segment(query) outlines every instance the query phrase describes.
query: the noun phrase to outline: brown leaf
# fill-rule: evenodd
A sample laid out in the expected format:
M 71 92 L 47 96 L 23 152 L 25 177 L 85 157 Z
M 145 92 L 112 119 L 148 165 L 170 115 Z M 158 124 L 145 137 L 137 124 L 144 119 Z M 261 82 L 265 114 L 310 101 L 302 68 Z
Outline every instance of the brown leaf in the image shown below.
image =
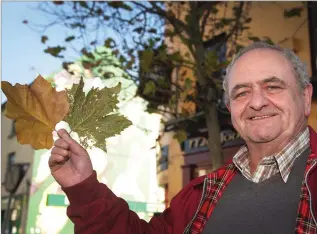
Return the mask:
M 13 86 L 8 82 L 2 80 L 2 89 L 8 100 L 6 104 L 5 116 L 16 121 L 15 127 L 18 141 L 22 144 L 30 144 L 35 149 L 50 149 L 53 145 L 53 140 L 52 133 L 57 123 L 61 121 L 65 117 L 69 110 L 69 104 L 66 91 L 58 92 L 51 86 L 49 82 L 39 75 L 35 80 L 31 86 L 17 84 Z

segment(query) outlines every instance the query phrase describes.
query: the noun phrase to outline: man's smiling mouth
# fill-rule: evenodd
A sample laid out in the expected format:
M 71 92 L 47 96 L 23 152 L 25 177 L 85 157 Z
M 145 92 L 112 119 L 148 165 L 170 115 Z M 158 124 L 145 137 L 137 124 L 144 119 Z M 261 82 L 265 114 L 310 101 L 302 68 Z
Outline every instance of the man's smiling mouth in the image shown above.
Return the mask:
M 272 114 L 274 115 L 269 115 L 255 116 L 248 119 L 253 121 L 257 120 L 260 120 L 270 118 L 276 115 L 277 114 Z

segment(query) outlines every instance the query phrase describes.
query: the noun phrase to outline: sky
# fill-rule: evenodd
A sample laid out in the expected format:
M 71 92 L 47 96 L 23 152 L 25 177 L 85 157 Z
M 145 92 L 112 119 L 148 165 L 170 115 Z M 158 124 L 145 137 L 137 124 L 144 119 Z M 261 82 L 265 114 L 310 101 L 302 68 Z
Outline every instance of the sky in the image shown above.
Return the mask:
M 60 70 L 61 68 L 61 60 L 44 53 L 43 50 L 48 46 L 41 43 L 41 34 L 33 30 L 21 22 L 26 19 L 33 22 L 47 22 L 47 17 L 35 9 L 37 2 L 1 2 L 2 6 L 1 18 L 1 36 L 1 80 L 10 82 L 13 86 L 16 83 L 25 84 L 29 84 L 40 74 L 44 76 Z M 48 45 L 55 45 L 64 39 L 68 32 L 64 29 L 56 26 L 49 29 L 45 34 L 49 35 Z M 2 104 L 6 101 L 6 97 L 1 90 L 1 102 Z

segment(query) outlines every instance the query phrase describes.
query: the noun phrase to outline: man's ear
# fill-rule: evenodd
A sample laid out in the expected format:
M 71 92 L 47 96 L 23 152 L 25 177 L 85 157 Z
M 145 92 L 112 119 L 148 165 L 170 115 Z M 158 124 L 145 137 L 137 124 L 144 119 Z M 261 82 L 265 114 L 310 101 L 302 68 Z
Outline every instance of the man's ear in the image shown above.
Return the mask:
M 229 111 L 230 112 L 231 112 L 230 105 L 229 101 L 227 101 L 226 106 Z
M 310 83 L 305 87 L 304 92 L 305 108 L 305 115 L 307 118 L 310 114 L 311 108 L 311 102 L 312 98 L 313 88 L 311 83 Z

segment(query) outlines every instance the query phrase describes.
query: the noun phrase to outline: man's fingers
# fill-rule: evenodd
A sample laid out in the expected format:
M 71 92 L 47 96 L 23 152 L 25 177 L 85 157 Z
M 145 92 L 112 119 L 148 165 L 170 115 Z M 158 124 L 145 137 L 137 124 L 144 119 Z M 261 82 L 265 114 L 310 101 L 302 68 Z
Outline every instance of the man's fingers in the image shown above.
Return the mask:
M 67 142 L 71 143 L 73 139 L 71 137 L 68 132 L 64 129 L 61 129 L 57 131 L 58 136 L 62 139 L 66 140 Z
M 56 147 L 54 147 L 51 152 L 51 154 L 55 154 L 60 155 L 66 157 L 66 156 L 70 156 L 70 154 L 68 150 L 62 148 Z
M 57 154 L 52 154 L 50 158 L 49 159 L 48 163 L 50 168 L 52 168 L 57 165 L 59 164 L 63 164 L 68 161 L 69 157 L 65 156 L 67 157 Z
M 66 140 L 62 139 L 58 139 L 54 142 L 54 146 L 67 150 L 71 147 L 70 146 L 68 142 Z
M 61 148 L 68 149 L 73 153 L 76 155 L 86 155 L 87 153 L 85 149 L 77 142 L 73 139 L 71 137 L 65 129 L 61 129 L 57 131 L 58 135 L 58 136 L 68 144 L 68 148 L 61 147 Z M 60 144 L 66 145 L 65 143 L 61 143 L 63 142 L 61 141 L 57 143 Z

